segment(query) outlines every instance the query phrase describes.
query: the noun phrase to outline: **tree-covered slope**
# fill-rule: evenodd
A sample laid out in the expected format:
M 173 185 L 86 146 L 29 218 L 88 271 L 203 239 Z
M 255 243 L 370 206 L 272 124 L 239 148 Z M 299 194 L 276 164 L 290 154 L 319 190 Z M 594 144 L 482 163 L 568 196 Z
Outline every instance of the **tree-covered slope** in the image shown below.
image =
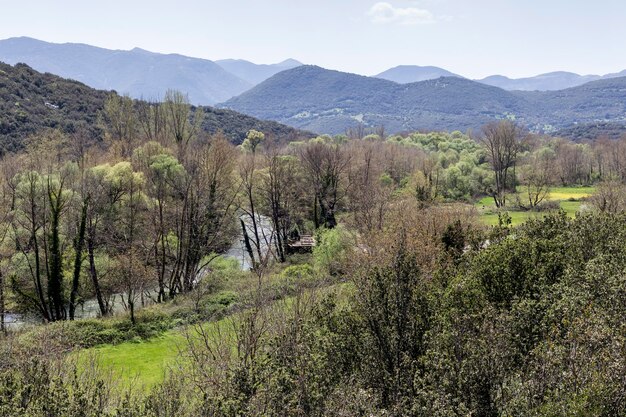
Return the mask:
M 621 77 L 591 82 L 577 87 L 556 91 L 525 93 L 517 93 L 527 98 L 539 112 L 538 119 L 542 119 L 542 114 L 547 115 L 558 126 L 567 126 L 579 123 L 600 122 L 626 122 L 626 77 Z
M 478 126 L 496 117 L 505 117 L 509 113 L 519 113 L 525 110 L 525 100 L 503 90 L 455 77 L 450 77 L 409 84 L 399 84 L 391 81 L 328 70 L 314 66 L 304 66 L 280 73 L 245 93 L 226 102 L 222 106 L 261 118 L 276 120 L 297 127 L 325 133 L 338 133 L 361 122 L 369 126 L 384 125 L 391 131 L 426 129 L 463 129 Z
M 461 130 L 477 128 L 494 119 L 513 119 L 535 131 L 552 132 L 582 123 L 597 122 L 624 123 L 626 112 L 626 77 L 601 80 L 565 90 L 542 92 L 513 92 L 458 77 L 446 77 L 409 84 L 399 84 L 391 81 L 328 70 L 313 66 L 304 66 L 280 73 L 241 95 L 225 102 L 221 106 L 265 119 L 277 120 L 295 127 L 313 130 L 322 133 L 338 133 L 359 123 L 369 126 L 384 125 L 388 131 L 421 130 Z
M 47 73 L 42 74 L 23 64 L 12 66 L 0 62 L 0 147 L 4 150 L 17 150 L 28 136 L 46 128 L 57 128 L 69 133 L 81 131 L 94 138 L 102 135 L 97 123 L 98 113 L 102 109 L 108 93 L 106 91 L 94 90 L 77 81 L 67 80 Z
M 28 136 L 47 128 L 56 128 L 68 133 L 82 132 L 93 140 L 101 140 L 102 132 L 99 126 L 99 115 L 103 110 L 105 101 L 110 92 L 93 89 L 77 81 L 69 80 L 47 73 L 40 73 L 23 64 L 12 66 L 0 62 L 0 147 L 4 152 L 19 149 Z M 276 122 L 264 121 L 232 111 L 203 106 L 204 118 L 203 129 L 211 134 L 221 130 L 235 143 L 241 143 L 250 129 L 258 130 L 280 139 L 287 139 L 307 134 Z

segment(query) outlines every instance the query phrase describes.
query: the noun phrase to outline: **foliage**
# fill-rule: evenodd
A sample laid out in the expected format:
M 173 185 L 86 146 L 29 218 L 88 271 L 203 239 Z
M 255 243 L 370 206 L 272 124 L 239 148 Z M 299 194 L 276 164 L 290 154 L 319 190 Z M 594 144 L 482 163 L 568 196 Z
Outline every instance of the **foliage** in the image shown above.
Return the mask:
M 83 135 L 92 142 L 101 136 L 102 132 L 97 123 L 98 113 L 102 108 L 107 92 L 94 90 L 75 81 L 66 80 L 51 74 L 40 74 L 22 63 L 13 67 L 0 62 L 0 138 L 2 138 L 2 152 L 14 151 L 22 148 L 24 138 L 46 129 L 58 129 L 70 135 Z
M 331 275 L 337 275 L 341 273 L 342 263 L 349 254 L 349 252 L 352 248 L 351 243 L 351 238 L 348 231 L 341 227 L 333 229 L 324 230 L 319 233 L 317 239 L 317 244 L 313 251 L 313 264 L 316 270 L 322 273 L 327 273 Z

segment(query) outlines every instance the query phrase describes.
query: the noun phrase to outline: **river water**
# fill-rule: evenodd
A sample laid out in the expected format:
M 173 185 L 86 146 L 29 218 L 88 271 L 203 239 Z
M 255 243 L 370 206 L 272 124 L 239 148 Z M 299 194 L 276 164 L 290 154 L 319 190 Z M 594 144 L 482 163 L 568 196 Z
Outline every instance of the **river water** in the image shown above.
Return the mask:
M 261 252 L 263 256 L 267 256 L 268 252 L 273 244 L 274 235 L 273 226 L 270 218 L 268 217 L 259 215 L 257 218 L 257 225 L 259 229 Z M 223 256 L 236 259 L 243 270 L 249 270 L 251 267 L 251 260 L 245 248 L 243 233 L 240 233 L 239 235 L 228 251 Z M 243 216 L 244 222 L 245 223 L 248 235 L 252 238 L 253 234 L 253 227 L 252 222 L 249 216 Z M 252 242 L 253 250 L 256 254 L 255 246 Z
M 229 249 L 222 255 L 237 260 L 242 270 L 249 270 L 251 267 L 251 261 L 245 247 L 243 233 L 240 233 Z M 273 227 L 270 218 L 258 215 L 257 224 L 259 228 L 260 240 L 260 245 L 263 256 L 267 255 L 273 244 Z M 42 322 L 33 316 L 15 313 L 5 313 L 5 322 L 7 329 L 14 330 L 29 325 L 34 325 Z M 99 317 L 100 312 L 98 304 L 95 299 L 88 299 L 76 308 L 76 319 L 94 318 Z M 123 294 L 115 294 L 112 298 L 112 306 L 114 314 L 123 312 L 125 309 L 122 299 Z M 243 217 L 250 238 L 253 236 L 253 228 L 251 219 L 247 216 Z M 150 298 L 154 298 L 155 291 L 151 291 L 144 295 L 145 300 L 151 303 Z M 205 275 L 207 271 L 198 271 L 198 278 Z M 253 252 L 257 252 L 253 243 Z

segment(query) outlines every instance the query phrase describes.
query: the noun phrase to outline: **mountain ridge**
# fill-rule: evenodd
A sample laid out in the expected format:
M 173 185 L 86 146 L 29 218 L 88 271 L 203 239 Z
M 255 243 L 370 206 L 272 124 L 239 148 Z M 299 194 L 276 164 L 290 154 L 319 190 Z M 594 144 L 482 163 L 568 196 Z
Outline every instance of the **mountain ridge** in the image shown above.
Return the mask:
M 598 122 L 624 122 L 626 113 L 626 77 L 600 80 L 563 90 L 542 92 L 510 91 L 459 77 L 447 77 L 407 84 L 325 69 L 315 66 L 302 66 L 278 74 L 239 96 L 218 105 L 261 118 L 275 120 L 295 127 L 323 133 L 340 133 L 360 122 L 370 127 L 385 125 L 388 131 L 425 130 L 458 130 L 475 129 L 490 121 L 507 118 L 516 120 L 535 131 L 550 133 L 579 123 Z
M 301 62 L 293 59 L 287 59 L 281 62 L 274 64 L 258 64 L 242 59 L 226 59 L 214 61 L 227 71 L 233 74 L 254 86 L 262 82 L 281 71 L 303 65 Z
M 212 60 L 191 57 L 176 53 L 156 53 L 137 47 L 127 50 L 103 48 L 82 43 L 51 43 L 28 37 L 15 37 L 0 41 L 0 60 L 12 64 L 23 62 L 35 69 L 83 82 L 91 87 L 108 90 L 112 89 L 135 98 L 157 99 L 163 97 L 167 89 L 175 89 L 187 93 L 192 103 L 199 105 L 220 103 L 239 95 L 282 71 L 301 66 L 301 62 L 290 58 L 276 64 L 258 64 L 242 59 L 228 59 Z M 596 80 L 626 76 L 626 70 L 603 75 L 582 75 L 565 71 L 556 71 L 529 77 L 511 78 L 501 75 L 492 75 L 476 81 L 510 91 L 554 91 L 577 86 Z M 434 79 L 444 76 L 463 77 L 438 66 L 398 65 L 372 77 L 405 84 Z
M 626 69 L 620 72 L 601 75 L 581 75 L 573 72 L 563 71 L 555 71 L 528 77 L 513 78 L 503 75 L 497 74 L 474 80 L 481 83 L 501 88 L 510 91 L 554 91 L 579 86 L 589 82 L 605 79 L 615 78 L 626 76 Z M 377 78 L 381 78 L 404 84 L 434 79 L 444 76 L 451 76 L 467 78 L 439 67 L 410 65 L 399 65 L 374 76 Z
M 12 65 L 24 63 L 39 71 L 52 73 L 67 78 L 77 80 L 97 89 L 114 90 L 122 94 L 128 94 L 134 98 L 161 99 L 169 88 L 187 93 L 192 103 L 196 105 L 209 105 L 226 100 L 241 93 L 278 72 L 299 65 L 298 61 L 288 59 L 278 64 L 268 65 L 257 65 L 249 61 L 243 78 L 229 71 L 217 62 L 206 59 L 190 57 L 176 53 L 163 54 L 136 47 L 130 50 L 108 49 L 81 43 L 51 43 L 28 37 L 15 37 L 0 41 L 0 60 Z

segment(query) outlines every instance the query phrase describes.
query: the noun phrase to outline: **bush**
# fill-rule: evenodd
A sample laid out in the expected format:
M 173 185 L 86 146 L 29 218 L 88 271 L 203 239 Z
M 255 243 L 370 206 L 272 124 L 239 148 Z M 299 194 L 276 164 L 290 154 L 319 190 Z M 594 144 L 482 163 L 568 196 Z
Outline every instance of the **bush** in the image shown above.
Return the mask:
M 326 273 L 335 276 L 341 274 L 342 270 L 342 265 L 349 251 L 352 247 L 351 237 L 342 225 L 335 228 L 323 230 L 318 233 L 316 246 L 313 250 L 313 264 L 315 269 L 321 273 Z
M 302 264 L 300 265 L 293 265 L 286 268 L 278 275 L 274 284 L 274 288 L 283 295 L 294 293 L 296 289 L 301 288 L 308 287 L 315 283 L 316 279 L 315 269 L 309 264 Z
M 533 209 L 536 211 L 542 212 L 545 211 L 555 211 L 560 209 L 560 202 L 558 201 L 550 200 L 546 200 L 542 202 L 541 203 Z

